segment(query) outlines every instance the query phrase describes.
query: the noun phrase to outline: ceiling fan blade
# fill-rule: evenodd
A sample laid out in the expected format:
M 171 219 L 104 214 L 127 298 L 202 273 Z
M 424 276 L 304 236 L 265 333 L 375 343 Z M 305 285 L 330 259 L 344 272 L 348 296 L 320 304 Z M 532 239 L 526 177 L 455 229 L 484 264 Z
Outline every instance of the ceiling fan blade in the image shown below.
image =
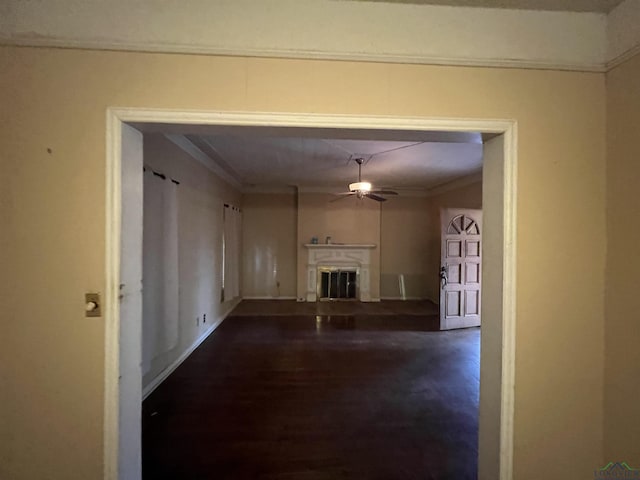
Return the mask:
M 353 192 L 350 192 L 346 193 L 336 194 L 337 196 L 337 198 L 335 198 L 329 201 L 329 203 L 332 203 L 343 199 L 346 198 L 351 195 L 356 194 Z
M 378 195 L 370 193 L 369 192 L 366 196 L 366 197 L 376 201 L 381 202 L 386 201 L 387 199 Z
M 333 193 L 333 195 L 340 196 L 344 196 L 353 195 L 357 193 L 356 191 L 351 191 L 347 192 Z
M 388 190 L 371 190 L 370 193 L 382 195 L 398 195 L 398 193 L 394 191 Z

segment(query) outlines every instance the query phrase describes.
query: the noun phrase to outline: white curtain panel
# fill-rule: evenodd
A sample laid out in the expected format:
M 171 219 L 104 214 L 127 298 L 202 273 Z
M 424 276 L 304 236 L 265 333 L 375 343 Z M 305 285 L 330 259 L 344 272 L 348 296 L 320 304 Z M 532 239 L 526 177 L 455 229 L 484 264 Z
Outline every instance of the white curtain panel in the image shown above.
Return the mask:
M 242 230 L 241 232 L 242 224 L 242 214 L 240 210 L 235 210 L 234 217 L 234 234 L 235 238 L 234 247 L 234 280 L 232 294 L 233 292 L 233 298 L 240 297 L 240 276 L 242 263 L 241 252 Z
M 179 305 L 178 258 L 178 210 L 177 185 L 169 179 L 163 179 L 147 169 L 144 174 L 143 271 L 143 318 L 142 341 L 142 366 L 143 374 L 148 373 L 154 358 L 176 347 L 178 342 Z
M 241 235 L 241 213 L 238 209 L 225 205 L 224 210 L 224 239 L 225 243 L 224 262 L 224 301 L 230 300 L 240 295 L 240 288 L 241 248 L 240 244 L 242 236 Z

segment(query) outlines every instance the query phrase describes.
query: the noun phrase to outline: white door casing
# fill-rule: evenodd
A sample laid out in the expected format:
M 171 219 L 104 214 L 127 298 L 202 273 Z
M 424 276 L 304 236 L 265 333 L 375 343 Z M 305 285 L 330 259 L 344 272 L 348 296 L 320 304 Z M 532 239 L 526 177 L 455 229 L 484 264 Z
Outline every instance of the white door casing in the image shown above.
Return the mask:
M 128 410 L 135 418 L 140 412 L 139 393 L 120 381 L 120 375 L 133 367 L 133 358 L 140 332 L 131 329 L 129 341 L 123 341 L 119 331 L 136 322 L 141 323 L 141 309 L 120 309 L 120 259 L 128 258 L 125 238 L 129 235 L 138 236 L 141 245 L 141 231 L 128 230 L 129 222 L 123 220 L 122 211 L 131 207 L 130 201 L 141 206 L 142 197 L 122 183 L 128 172 L 138 170 L 141 176 L 142 158 L 124 154 L 124 145 L 132 140 L 123 131 L 126 123 L 291 127 L 421 131 L 449 131 L 482 132 L 493 135 L 485 144 L 483 163 L 483 204 L 485 212 L 487 247 L 482 253 L 485 260 L 482 306 L 484 317 L 480 374 L 479 451 L 478 480 L 513 480 L 513 437 L 516 295 L 516 274 L 517 122 L 513 120 L 465 119 L 286 113 L 204 111 L 184 111 L 137 108 L 107 108 L 106 203 L 106 228 L 105 355 L 104 480 L 140 479 L 141 474 L 137 460 L 141 443 L 120 419 L 130 416 L 120 410 Z M 118 452 L 133 449 L 126 457 Z
M 142 380 L 141 361 L 142 316 L 142 278 L 143 194 L 142 186 L 143 164 L 143 134 L 127 124 L 121 126 L 122 131 L 121 154 L 121 183 L 122 195 L 129 200 L 121 211 L 120 222 L 120 254 L 118 259 L 120 280 L 117 291 L 120 318 L 131 320 L 119 323 L 119 341 L 120 347 L 119 360 L 118 395 L 119 399 L 118 420 L 120 439 L 117 451 L 117 480 L 138 480 L 137 472 L 141 471 L 141 422 Z M 116 470 L 115 464 L 111 466 Z
M 482 264 L 481 260 L 482 210 L 466 209 L 442 208 L 441 213 L 441 259 L 440 282 L 440 330 L 481 326 L 481 292 Z

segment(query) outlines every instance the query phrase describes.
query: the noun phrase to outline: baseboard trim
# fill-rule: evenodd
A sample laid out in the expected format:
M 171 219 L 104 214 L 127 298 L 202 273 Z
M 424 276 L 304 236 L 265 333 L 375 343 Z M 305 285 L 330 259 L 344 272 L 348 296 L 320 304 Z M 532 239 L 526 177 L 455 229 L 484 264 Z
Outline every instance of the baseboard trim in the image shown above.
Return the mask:
M 241 298 L 244 300 L 295 300 L 298 298 L 294 296 L 245 296 Z
M 407 297 L 403 298 L 399 296 L 384 296 L 380 298 L 382 299 L 380 300 L 403 300 L 412 301 L 431 300 L 427 297 Z
M 142 399 L 143 401 L 174 371 L 193 353 L 208 336 L 216 330 L 218 326 L 222 323 L 242 299 L 238 298 L 233 301 L 230 308 L 223 314 L 216 319 L 216 321 L 189 346 L 185 352 L 172 363 L 159 373 L 147 386 L 143 388 L 142 395 Z

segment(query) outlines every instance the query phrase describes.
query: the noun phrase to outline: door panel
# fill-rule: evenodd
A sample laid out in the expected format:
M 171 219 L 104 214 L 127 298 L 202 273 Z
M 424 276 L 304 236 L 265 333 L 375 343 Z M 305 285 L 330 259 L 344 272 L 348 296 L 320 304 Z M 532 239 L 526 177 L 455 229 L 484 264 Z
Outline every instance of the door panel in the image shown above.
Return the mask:
M 481 271 L 481 249 L 482 211 L 470 209 L 441 209 L 441 230 L 442 234 L 441 263 L 440 330 L 480 326 Z

